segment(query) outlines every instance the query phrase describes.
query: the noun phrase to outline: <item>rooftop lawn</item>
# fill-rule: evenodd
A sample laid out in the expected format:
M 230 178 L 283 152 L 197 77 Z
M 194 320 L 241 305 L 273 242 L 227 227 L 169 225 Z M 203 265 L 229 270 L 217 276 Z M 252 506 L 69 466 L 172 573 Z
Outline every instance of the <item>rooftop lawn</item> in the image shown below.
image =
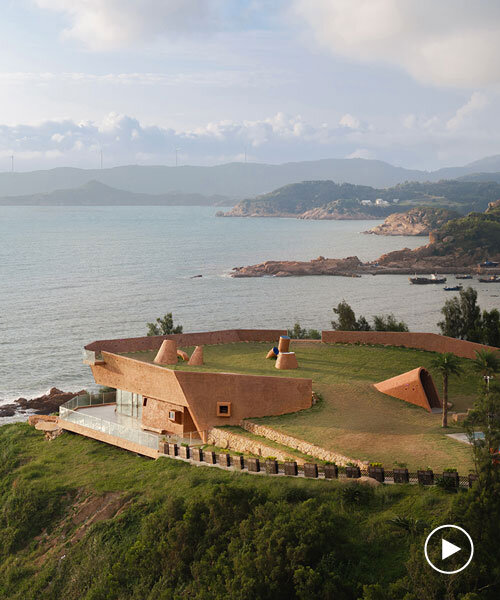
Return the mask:
M 406 463 L 410 469 L 429 466 L 438 471 L 448 467 L 455 467 L 464 475 L 472 466 L 469 446 L 446 437 L 445 433 L 456 433 L 464 429 L 451 424 L 447 431 L 440 428 L 441 416 L 383 394 L 374 389 L 372 384 L 421 366 L 429 368 L 435 353 L 405 348 L 296 342 L 290 348 L 297 353 L 299 369 L 294 371 L 277 371 L 274 360 L 264 360 L 271 343 L 236 343 L 204 347 L 204 367 L 190 367 L 182 362 L 169 368 L 183 370 L 244 373 L 248 374 L 312 378 L 314 390 L 322 395 L 323 400 L 310 409 L 286 415 L 253 420 L 326 448 L 357 459 L 382 462 L 388 469 L 395 461 Z M 450 380 L 449 398 L 453 405 L 452 411 L 462 412 L 473 404 L 479 385 L 479 377 L 472 372 L 471 361 L 462 358 L 463 375 Z M 125 354 L 135 359 L 152 362 L 156 354 L 152 351 Z M 441 388 L 440 376 L 433 373 L 437 389 Z M 195 348 L 184 348 L 189 354 Z

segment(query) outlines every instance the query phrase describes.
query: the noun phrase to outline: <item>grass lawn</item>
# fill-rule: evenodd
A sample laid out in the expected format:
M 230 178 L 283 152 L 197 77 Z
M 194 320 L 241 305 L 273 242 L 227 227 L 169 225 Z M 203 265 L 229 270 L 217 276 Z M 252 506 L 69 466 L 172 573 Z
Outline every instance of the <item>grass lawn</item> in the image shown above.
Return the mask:
M 431 414 L 420 408 L 383 394 L 374 389 L 372 384 L 421 366 L 429 368 L 435 354 L 424 351 L 393 347 L 306 343 L 295 344 L 291 347 L 297 354 L 299 369 L 295 371 L 277 371 L 273 360 L 264 360 L 270 343 L 237 343 L 204 347 L 204 367 L 190 367 L 185 363 L 176 364 L 173 369 L 221 372 L 239 372 L 248 374 L 312 378 L 314 390 L 322 395 L 323 400 L 310 409 L 296 413 L 253 420 L 326 448 L 357 459 L 382 462 L 389 469 L 395 461 L 405 463 L 411 469 L 429 466 L 437 471 L 449 467 L 455 467 L 464 475 L 472 465 L 469 447 L 447 437 L 440 426 L 441 418 L 439 414 Z M 479 385 L 479 378 L 473 373 L 470 360 L 462 359 L 463 376 L 450 379 L 449 398 L 455 411 L 463 412 L 473 404 Z M 139 352 L 125 355 L 152 363 L 156 352 Z M 442 385 L 439 375 L 433 374 L 438 391 Z M 464 429 L 450 426 L 445 433 L 455 433 Z M 190 353 L 194 348 L 184 348 Z

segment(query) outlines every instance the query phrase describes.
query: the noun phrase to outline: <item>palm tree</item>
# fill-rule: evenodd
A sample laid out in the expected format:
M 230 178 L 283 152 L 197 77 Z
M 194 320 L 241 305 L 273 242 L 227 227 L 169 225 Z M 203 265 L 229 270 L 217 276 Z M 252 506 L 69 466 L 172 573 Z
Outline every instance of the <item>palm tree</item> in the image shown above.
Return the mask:
M 462 368 L 460 361 L 457 356 L 447 351 L 446 353 L 438 354 L 433 360 L 431 364 L 432 367 L 441 373 L 443 380 L 443 392 L 442 415 L 442 427 L 447 427 L 448 425 L 447 421 L 448 413 L 448 381 L 450 376 L 454 375 L 460 377 Z
M 489 382 L 492 377 L 500 371 L 500 356 L 498 352 L 486 350 L 476 351 L 476 357 L 473 361 L 473 369 L 484 378 L 486 391 L 489 392 Z

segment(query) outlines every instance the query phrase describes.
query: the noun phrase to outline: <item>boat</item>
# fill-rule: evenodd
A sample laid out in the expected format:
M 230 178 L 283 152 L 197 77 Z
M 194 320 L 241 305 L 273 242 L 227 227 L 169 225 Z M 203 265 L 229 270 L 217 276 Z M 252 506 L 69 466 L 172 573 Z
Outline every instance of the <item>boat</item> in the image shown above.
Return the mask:
M 455 276 L 456 279 L 461 280 L 468 280 L 472 279 L 472 275 L 470 274 L 459 274 Z
M 500 276 L 496 275 L 492 275 L 488 277 L 479 277 L 478 280 L 479 282 L 486 283 L 490 283 L 495 282 L 500 283 Z
M 446 277 L 438 277 L 435 273 L 429 277 L 420 277 L 416 276 L 414 277 L 410 277 L 409 280 L 411 284 L 421 285 L 432 284 L 441 284 L 447 281 Z
M 460 291 L 464 288 L 463 287 L 462 285 L 456 285 L 454 286 L 447 286 L 443 288 L 445 292 L 446 291 Z
M 488 260 L 485 261 L 479 265 L 479 267 L 486 268 L 493 268 L 498 267 L 499 263 L 494 261 Z

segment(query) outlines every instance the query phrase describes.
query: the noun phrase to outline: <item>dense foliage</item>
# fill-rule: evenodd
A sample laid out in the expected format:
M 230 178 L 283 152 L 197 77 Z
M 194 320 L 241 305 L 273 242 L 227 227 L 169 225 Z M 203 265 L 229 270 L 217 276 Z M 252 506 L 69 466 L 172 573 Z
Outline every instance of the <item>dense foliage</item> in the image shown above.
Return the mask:
M 147 336 L 167 335 L 172 334 L 179 334 L 183 332 L 183 325 L 174 325 L 173 314 L 171 312 L 166 314 L 162 317 L 157 318 L 155 323 L 147 323 L 148 333 L 147 331 Z
M 373 325 L 371 325 L 363 315 L 357 318 L 353 309 L 344 299 L 337 306 L 332 309 L 337 316 L 337 320 L 331 321 L 332 328 L 336 330 L 347 331 L 386 331 L 405 332 L 409 331 L 408 326 L 402 321 L 398 321 L 393 314 L 385 315 L 375 315 L 373 318 Z
M 293 327 L 287 330 L 288 336 L 293 339 L 321 339 L 321 335 L 320 331 L 316 329 L 312 329 L 302 328 L 299 322 L 296 322 Z
M 473 212 L 462 218 L 451 220 L 442 227 L 439 232 L 439 239 L 443 247 L 443 251 L 459 248 L 469 252 L 473 252 L 480 248 L 483 253 L 487 253 L 494 256 L 500 253 L 500 205 L 497 203 L 484 213 Z
M 477 303 L 477 291 L 470 286 L 466 289 L 460 291 L 459 295 L 447 300 L 441 311 L 444 317 L 438 324 L 442 334 L 447 336 L 485 344 L 496 347 L 500 347 L 500 312 L 496 309 L 482 311 Z

